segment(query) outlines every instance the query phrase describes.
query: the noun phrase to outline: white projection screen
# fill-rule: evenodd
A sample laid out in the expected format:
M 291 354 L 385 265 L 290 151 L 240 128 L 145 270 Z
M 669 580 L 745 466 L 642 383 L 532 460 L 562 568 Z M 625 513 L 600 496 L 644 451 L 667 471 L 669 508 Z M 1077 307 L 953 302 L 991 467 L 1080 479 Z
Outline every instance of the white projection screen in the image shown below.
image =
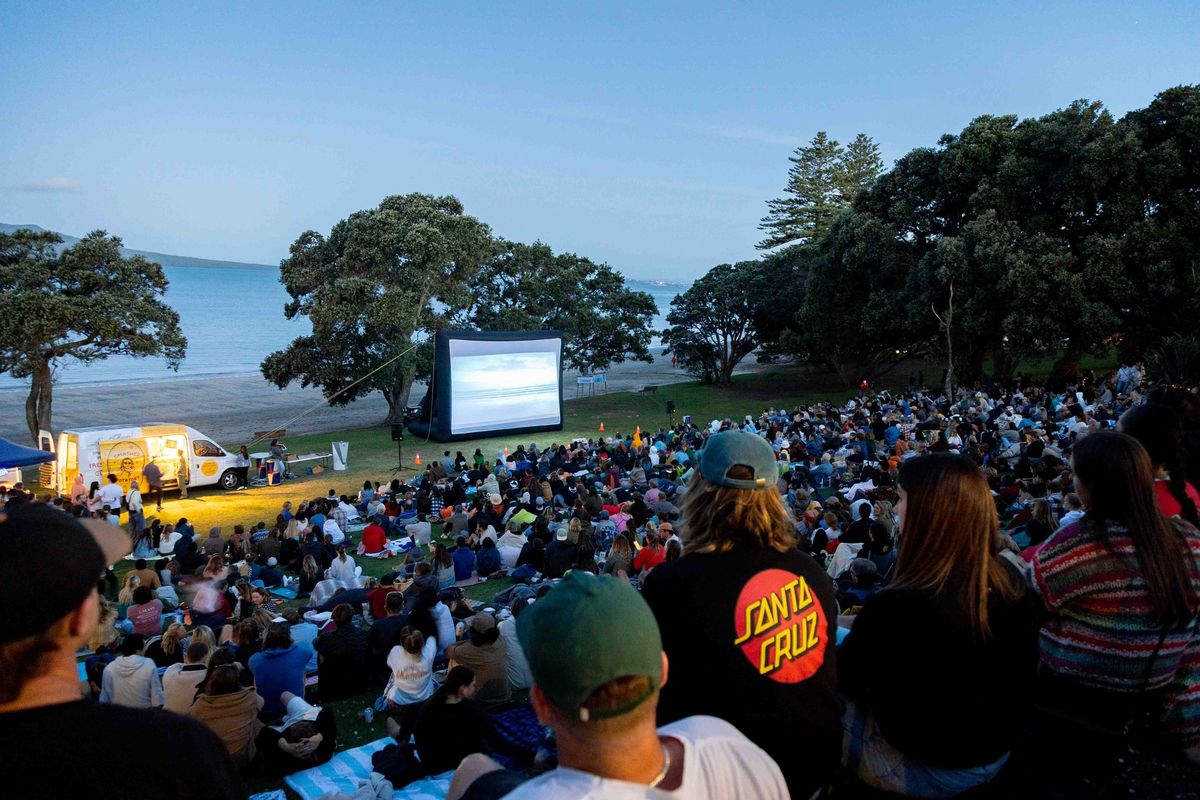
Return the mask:
M 510 331 L 506 332 L 440 331 L 436 335 L 433 380 L 417 417 L 409 422 L 409 429 L 438 441 L 449 441 L 495 434 L 531 431 L 561 430 L 563 421 L 562 376 L 562 334 L 557 331 Z
M 450 376 L 450 433 L 455 436 L 499 429 L 522 429 L 561 425 L 560 381 L 561 377 L 561 338 L 509 341 L 486 341 L 449 338 Z

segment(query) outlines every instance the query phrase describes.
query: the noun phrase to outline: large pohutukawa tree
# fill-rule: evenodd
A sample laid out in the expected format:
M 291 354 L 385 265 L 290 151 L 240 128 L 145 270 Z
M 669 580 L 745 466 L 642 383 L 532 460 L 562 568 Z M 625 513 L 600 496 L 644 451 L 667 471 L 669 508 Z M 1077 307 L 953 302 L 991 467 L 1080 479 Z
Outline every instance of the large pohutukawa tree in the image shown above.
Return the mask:
M 320 387 L 331 404 L 341 405 L 379 390 L 389 404 L 388 422 L 400 422 L 414 380 L 427 377 L 431 366 L 429 334 L 448 325 L 451 311 L 469 306 L 471 286 L 481 266 L 493 253 L 494 243 L 487 225 L 464 213 L 463 205 L 454 197 L 414 193 L 387 197 L 376 208 L 359 211 L 334 225 L 328 237 L 306 230 L 291 247 L 289 256 L 280 265 L 281 280 L 292 299 L 284 309 L 287 318 L 308 317 L 313 333 L 293 340 L 287 347 L 268 356 L 261 365 L 263 376 L 282 389 L 294 381 Z
M 70 362 L 89 363 L 117 355 L 164 358 L 170 367 L 177 369 L 186 352 L 187 341 L 180 329 L 178 314 L 162 300 L 169 284 L 160 265 L 141 256 L 123 257 L 120 238 L 96 230 L 68 249 L 59 251 L 63 239 L 53 232 L 22 230 L 0 236 L 0 372 L 31 382 L 24 412 L 31 437 L 37 444 L 39 431 L 52 431 L 52 401 L 56 366 Z

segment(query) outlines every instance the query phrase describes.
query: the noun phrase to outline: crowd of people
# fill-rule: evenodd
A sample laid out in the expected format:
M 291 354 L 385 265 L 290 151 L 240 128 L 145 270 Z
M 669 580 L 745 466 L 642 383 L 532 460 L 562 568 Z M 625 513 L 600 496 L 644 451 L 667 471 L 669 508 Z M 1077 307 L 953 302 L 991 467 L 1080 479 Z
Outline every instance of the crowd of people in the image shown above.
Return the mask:
M 866 788 L 907 796 L 950 797 L 981 787 L 1032 779 L 1041 790 L 1095 776 L 1136 739 L 1200 760 L 1200 549 L 1196 394 L 1174 389 L 1144 393 L 1136 368 L 1056 389 L 1037 384 L 961 389 L 954 394 L 863 392 L 840 406 L 824 403 L 660 430 L 485 454 L 445 451 L 416 477 L 282 505 L 274 521 L 197 534 L 191 522 L 135 519 L 131 498 L 38 498 L 10 490 L 0 511 L 0 626 L 0 739 L 11 753 L 34 754 L 66 726 L 70 745 L 105 753 L 104 731 L 134 724 L 148 741 L 180 714 L 206 773 L 188 784 L 161 764 L 150 768 L 153 785 L 187 796 L 238 796 L 246 769 L 279 775 L 325 762 L 339 745 L 331 703 L 372 696 L 363 718 L 385 715 L 408 778 L 456 769 L 449 797 L 651 796 L 663 790 L 688 797 L 815 797 Z M 513 741 L 495 721 L 526 690 L 537 718 L 554 733 L 544 748 Z M 461 588 L 501 576 L 512 578 L 487 606 L 466 600 Z M 119 587 L 111 566 L 131 551 L 135 561 Z M 63 774 L 54 787 L 93 787 L 86 775 Z M 97 702 L 80 700 L 77 652 L 82 652 L 86 690 Z M 387 564 L 382 578 L 363 577 L 366 558 Z M 38 776 L 18 757 L 18 773 L 32 781 Z

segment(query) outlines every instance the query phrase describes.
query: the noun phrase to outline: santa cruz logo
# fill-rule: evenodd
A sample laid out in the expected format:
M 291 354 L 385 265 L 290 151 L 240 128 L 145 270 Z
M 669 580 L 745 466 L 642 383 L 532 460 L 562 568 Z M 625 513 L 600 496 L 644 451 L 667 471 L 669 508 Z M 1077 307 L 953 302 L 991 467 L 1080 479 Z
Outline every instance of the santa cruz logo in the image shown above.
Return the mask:
M 760 674 L 782 683 L 797 683 L 815 674 L 823 662 L 827 633 L 827 623 L 824 611 L 804 579 L 786 570 L 770 569 L 757 573 L 742 589 L 735 608 L 736 645 Z

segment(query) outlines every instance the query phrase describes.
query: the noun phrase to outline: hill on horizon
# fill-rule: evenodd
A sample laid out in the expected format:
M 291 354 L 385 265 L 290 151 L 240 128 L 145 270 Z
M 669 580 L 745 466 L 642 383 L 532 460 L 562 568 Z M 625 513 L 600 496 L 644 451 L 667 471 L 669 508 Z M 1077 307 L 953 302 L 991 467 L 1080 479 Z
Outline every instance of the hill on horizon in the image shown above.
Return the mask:
M 277 266 L 244 262 L 226 261 L 174 255 L 123 247 L 121 251 L 124 256 L 140 255 L 147 259 L 166 266 L 276 270 Z M 12 233 L 20 229 L 27 229 L 37 232 L 49 230 L 33 224 L 16 224 L 0 223 L 0 233 Z M 64 240 L 60 248 L 65 249 L 79 242 L 81 238 L 53 230 Z

